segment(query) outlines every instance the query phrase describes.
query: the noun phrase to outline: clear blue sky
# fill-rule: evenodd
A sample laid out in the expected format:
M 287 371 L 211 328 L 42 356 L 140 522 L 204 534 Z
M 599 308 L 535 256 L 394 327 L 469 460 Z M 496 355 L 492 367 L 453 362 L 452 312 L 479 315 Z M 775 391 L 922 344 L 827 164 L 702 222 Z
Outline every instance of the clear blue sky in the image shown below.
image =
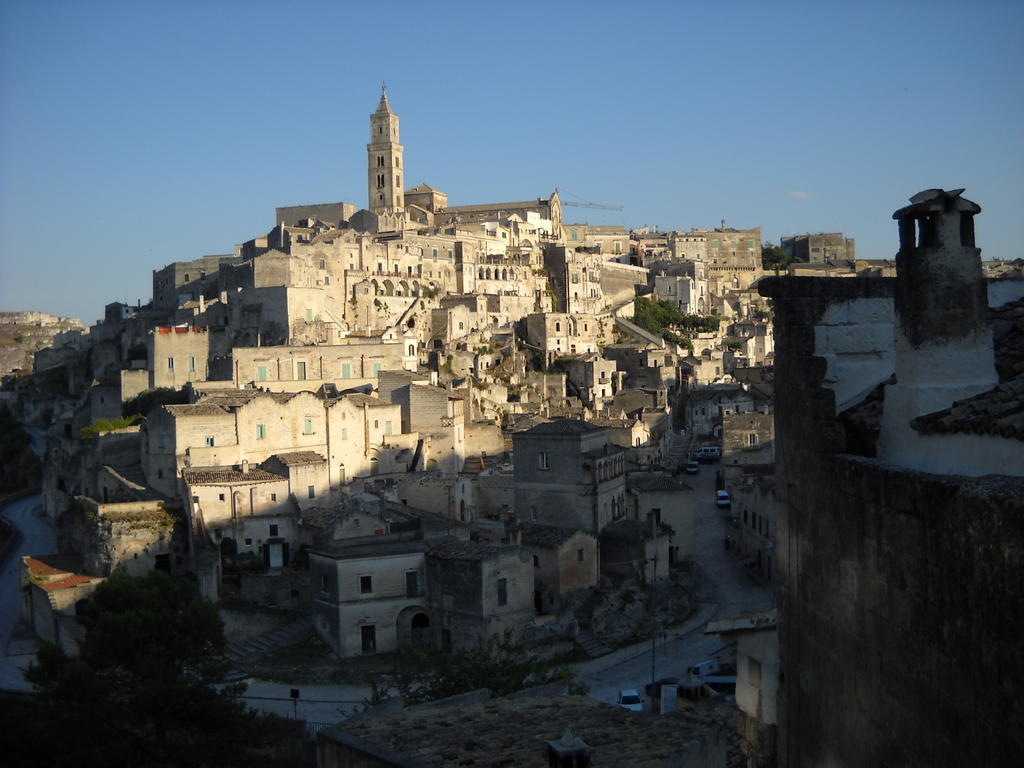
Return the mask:
M 984 208 L 976 227 L 985 257 L 1024 257 L 1024 3 L 1018 2 L 605 2 L 287 2 L 67 2 L 7 0 L 0 7 L 0 310 L 33 309 L 95 321 L 106 302 L 148 300 L 153 268 L 220 252 L 272 228 L 275 206 L 344 200 L 364 205 L 367 126 L 384 79 L 400 119 L 409 185 L 426 181 L 448 193 L 452 205 L 538 197 L 557 187 L 594 202 L 626 206 L 622 213 L 568 209 L 582 221 L 676 228 L 761 225 L 766 241 L 793 232 L 840 230 L 856 238 L 862 257 L 891 258 L 898 238 L 890 214 L 921 188 L 962 186 Z

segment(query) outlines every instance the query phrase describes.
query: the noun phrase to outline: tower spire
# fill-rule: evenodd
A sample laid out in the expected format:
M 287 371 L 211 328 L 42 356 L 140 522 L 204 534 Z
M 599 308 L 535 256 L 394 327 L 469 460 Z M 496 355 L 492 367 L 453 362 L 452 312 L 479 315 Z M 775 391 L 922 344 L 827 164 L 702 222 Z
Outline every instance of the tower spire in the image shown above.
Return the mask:
M 386 83 L 382 82 L 380 100 L 376 110 L 370 117 L 370 141 L 367 146 L 368 154 L 368 209 L 379 215 L 386 215 L 390 222 L 385 225 L 392 229 L 400 228 L 397 217 L 404 212 L 403 175 L 403 149 L 399 137 L 399 118 L 392 109 L 388 99 Z
M 382 81 L 381 86 L 381 96 L 376 112 L 381 113 L 393 114 L 387 95 L 387 87 L 386 82 Z

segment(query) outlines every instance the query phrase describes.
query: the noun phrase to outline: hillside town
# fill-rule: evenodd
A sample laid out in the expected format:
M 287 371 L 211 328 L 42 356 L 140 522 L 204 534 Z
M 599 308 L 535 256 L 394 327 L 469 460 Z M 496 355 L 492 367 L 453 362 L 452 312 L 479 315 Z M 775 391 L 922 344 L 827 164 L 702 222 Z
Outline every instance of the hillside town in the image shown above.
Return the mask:
M 944 546 L 908 522 L 899 541 L 865 554 L 805 518 L 812 511 L 877 533 L 890 488 L 913 485 L 904 498 L 929 498 L 937 515 L 944 492 L 924 476 L 1005 474 L 1000 487 L 972 487 L 993 517 L 1021 511 L 1021 264 L 979 261 L 972 220 L 979 208 L 955 191 L 927 190 L 896 213 L 900 253 L 935 253 L 932 272 L 899 259 L 860 259 L 851 233 L 798 234 L 767 248 L 758 222 L 675 231 L 583 224 L 558 188 L 532 200 L 450 205 L 445 191 L 406 179 L 399 118 L 384 88 L 367 127 L 367 200 L 277 207 L 272 224 L 226 253 L 187 258 L 153 270 L 149 301 L 106 304 L 103 321 L 85 329 L 66 324 L 4 381 L 3 400 L 41 441 L 41 516 L 55 531 L 55 544 L 20 561 L 20 611 L 25 631 L 74 655 L 82 638 L 81 615 L 94 591 L 114 573 L 187 575 L 221 609 L 228 632 L 227 660 L 244 676 L 256 677 L 281 649 L 304 642 L 339 660 L 384 656 L 412 648 L 456 651 L 508 636 L 543 658 L 570 658 L 590 687 L 591 701 L 568 696 L 564 711 L 549 688 L 535 701 L 567 734 L 546 742 L 552 765 L 586 765 L 606 717 L 637 743 L 651 738 L 673 748 L 649 763 L 606 754 L 602 764 L 658 765 L 683 751 L 706 766 L 728 752 L 750 766 L 773 766 L 795 746 L 781 735 L 803 729 L 806 764 L 825 764 L 829 734 L 874 745 L 864 764 L 888 764 L 894 750 L 849 677 L 889 663 L 861 659 L 848 639 L 914 614 L 926 628 L 940 603 L 907 586 L 904 604 L 885 603 L 896 577 L 884 565 L 930 544 L 918 558 L 940 568 Z M 398 752 L 412 720 L 446 717 L 410 709 L 320 732 L 319 766 L 353 765 L 365 742 Z M 459 705 L 478 720 L 476 737 L 515 764 L 528 764 L 494 734 L 528 716 L 517 701 L 482 698 Z M 1020 561 L 1004 547 L 997 585 L 969 581 L 956 605 L 997 626 L 999 612 L 981 615 L 1002 587 L 1019 598 Z M 633 720 L 622 699 L 633 691 L 644 711 L 688 718 L 684 729 Z M 440 736 L 430 764 L 460 764 L 467 736 Z M 973 747 L 952 735 L 928 753 L 969 756 Z M 1010 629 L 993 629 L 986 640 L 1010 663 Z M 923 715 L 887 698 L 893 719 L 918 726 Z M 932 658 L 936 672 L 955 667 L 971 645 Z M 937 288 L 930 281 L 962 250 L 968 254 Z M 877 578 L 848 572 L 852 561 L 880 569 Z M 1011 695 L 995 681 L 988 707 Z M 997 533 L 971 528 L 985 547 Z M 344 717 L 306 717 L 327 728 Z M 801 680 L 797 664 L 818 676 Z

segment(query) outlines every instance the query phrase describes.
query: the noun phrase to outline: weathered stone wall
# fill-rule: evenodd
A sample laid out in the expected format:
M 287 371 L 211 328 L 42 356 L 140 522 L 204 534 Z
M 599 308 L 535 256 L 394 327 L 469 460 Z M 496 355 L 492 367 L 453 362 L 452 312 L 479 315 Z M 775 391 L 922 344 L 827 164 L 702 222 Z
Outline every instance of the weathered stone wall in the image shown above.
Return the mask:
M 1024 480 L 998 476 L 970 479 L 911 471 L 844 453 L 847 438 L 836 416 L 836 393 L 824 385 L 828 362 L 815 354 L 815 327 L 832 303 L 890 297 L 893 283 L 878 279 L 785 279 L 762 282 L 761 294 L 774 298 L 778 346 L 775 367 L 778 488 L 782 498 L 779 525 L 780 636 L 779 765 L 924 766 L 998 765 L 1024 752 L 1024 656 L 1019 651 L 1024 611 Z
M 634 301 L 637 286 L 646 287 L 649 271 L 645 268 L 609 262 L 605 262 L 601 265 L 600 282 L 602 291 L 606 305 L 613 307 Z

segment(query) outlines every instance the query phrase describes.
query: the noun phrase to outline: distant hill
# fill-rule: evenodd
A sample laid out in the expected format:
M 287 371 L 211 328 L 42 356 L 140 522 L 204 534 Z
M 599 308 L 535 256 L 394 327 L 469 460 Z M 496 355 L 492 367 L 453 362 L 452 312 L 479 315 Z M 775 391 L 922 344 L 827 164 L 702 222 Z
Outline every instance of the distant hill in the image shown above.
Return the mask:
M 33 368 L 34 353 L 39 350 L 51 346 L 54 336 L 69 331 L 82 330 L 82 323 L 76 318 L 59 317 L 35 311 L 23 312 L 0 312 L 0 377 L 18 369 L 31 372 Z

